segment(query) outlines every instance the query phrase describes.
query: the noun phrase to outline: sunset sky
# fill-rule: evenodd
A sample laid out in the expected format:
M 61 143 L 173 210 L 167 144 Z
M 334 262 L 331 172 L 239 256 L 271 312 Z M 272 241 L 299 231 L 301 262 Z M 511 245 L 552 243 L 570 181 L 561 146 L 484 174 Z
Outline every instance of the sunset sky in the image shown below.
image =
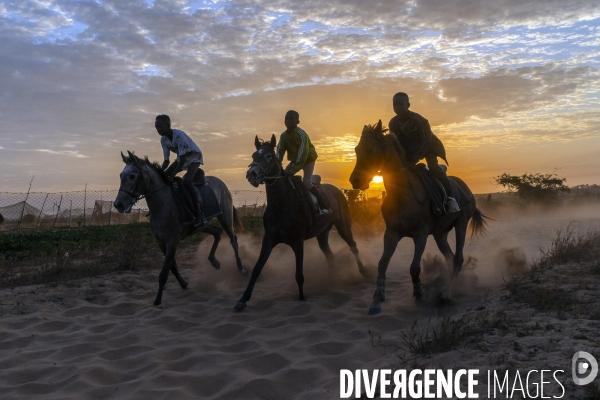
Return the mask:
M 386 126 L 393 114 L 391 100 L 394 93 L 403 90 L 411 96 L 411 110 L 423 115 L 446 146 L 451 174 L 463 178 L 477 194 L 500 191 L 491 178 L 504 173 L 553 173 L 567 178 L 567 185 L 600 183 L 600 2 L 571 0 L 317 1 L 147 1 L 2 0 L 0 4 L 0 192 L 26 191 L 34 174 L 33 191 L 92 189 L 117 189 L 123 164 L 119 152 L 129 150 L 162 162 L 161 146 L 153 124 L 156 114 L 170 114 L 174 127 L 186 131 L 203 150 L 206 173 L 221 177 L 232 189 L 253 189 L 245 179 L 255 135 L 265 139 L 284 130 L 284 113 L 291 108 L 300 112 L 300 126 L 310 135 L 319 155 L 315 171 L 326 181 L 346 188 L 354 162 L 354 149 L 363 126 L 382 120 Z

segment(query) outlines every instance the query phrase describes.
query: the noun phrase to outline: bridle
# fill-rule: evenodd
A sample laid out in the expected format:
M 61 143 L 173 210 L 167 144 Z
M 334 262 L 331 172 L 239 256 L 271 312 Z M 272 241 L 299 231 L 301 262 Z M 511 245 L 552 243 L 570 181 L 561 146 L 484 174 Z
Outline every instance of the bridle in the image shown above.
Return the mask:
M 132 163 L 126 164 L 132 166 L 138 170 L 138 172 L 134 188 L 132 192 L 126 189 L 120 187 L 118 191 L 122 192 L 131 197 L 132 197 L 133 201 L 132 206 L 142 199 L 146 198 L 147 195 L 151 195 L 160 189 L 157 189 L 148 194 L 143 194 L 139 192 L 139 187 L 143 177 L 143 170 L 139 167 Z
M 269 187 L 275 183 L 274 179 L 286 178 L 287 176 L 281 174 L 282 169 L 283 169 L 277 158 L 276 154 L 273 151 L 273 158 L 265 168 L 259 163 L 255 161 L 248 165 L 248 169 L 255 166 L 258 166 L 262 172 L 262 176 L 260 184 L 264 184 Z M 274 175 L 270 175 L 274 163 L 277 167 L 277 171 Z M 273 150 L 268 146 L 260 146 L 268 149 L 271 151 Z M 266 182 L 267 179 L 271 179 L 273 180 L 270 184 Z
M 423 200 L 422 200 L 418 198 L 409 175 L 407 175 L 406 178 L 407 180 L 413 196 L 418 203 L 422 205 L 427 201 L 427 197 Z M 366 138 L 374 140 L 380 143 L 381 146 L 385 148 L 386 144 L 384 139 L 382 138 L 369 135 L 366 135 L 364 132 L 361 136 L 361 139 Z M 405 166 L 399 169 L 400 170 L 408 170 L 411 168 Z

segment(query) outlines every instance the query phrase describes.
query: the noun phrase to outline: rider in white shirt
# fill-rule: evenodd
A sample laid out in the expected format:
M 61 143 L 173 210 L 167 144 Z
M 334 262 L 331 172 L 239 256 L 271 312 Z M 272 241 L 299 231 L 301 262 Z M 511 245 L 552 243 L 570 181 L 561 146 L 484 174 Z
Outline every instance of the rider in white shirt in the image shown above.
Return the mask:
M 198 196 L 193 184 L 193 179 L 200 167 L 203 162 L 202 152 L 190 137 L 183 131 L 176 129 L 171 129 L 170 117 L 164 114 L 156 116 L 155 127 L 158 133 L 161 137 L 161 145 L 163 149 L 164 159 L 162 167 L 166 174 L 172 179 L 180 171 L 186 171 L 183 177 L 183 181 L 191 195 L 195 209 L 195 216 L 194 227 L 204 226 L 207 222 L 206 219 L 200 207 Z M 169 166 L 170 151 L 177 155 L 176 160 Z

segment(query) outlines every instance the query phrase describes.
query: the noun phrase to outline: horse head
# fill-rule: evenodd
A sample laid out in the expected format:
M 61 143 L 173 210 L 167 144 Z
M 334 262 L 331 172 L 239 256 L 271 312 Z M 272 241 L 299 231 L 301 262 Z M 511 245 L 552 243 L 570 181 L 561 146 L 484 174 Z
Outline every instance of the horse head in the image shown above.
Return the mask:
M 114 206 L 119 213 L 129 213 L 136 201 L 140 198 L 142 194 L 139 190 L 143 190 L 142 185 L 143 181 L 142 166 L 143 161 L 128 150 L 128 156 L 125 156 L 121 151 L 121 155 L 124 163 L 126 164 L 120 175 L 121 182 L 118 194 L 114 202 Z
M 354 189 L 366 190 L 374 176 L 379 174 L 381 169 L 384 158 L 385 150 L 385 139 L 384 134 L 386 130 L 382 126 L 381 120 L 375 125 L 365 125 L 363 129 L 361 137 L 358 144 L 355 148 L 356 158 L 356 164 L 349 179 Z
M 258 136 L 255 137 L 255 146 L 257 150 L 252 155 L 252 162 L 249 166 L 246 176 L 247 180 L 256 188 L 268 178 L 278 176 L 279 172 L 281 172 L 281 166 L 276 155 L 276 139 L 274 134 L 272 137 L 270 141 L 266 142 L 258 138 Z

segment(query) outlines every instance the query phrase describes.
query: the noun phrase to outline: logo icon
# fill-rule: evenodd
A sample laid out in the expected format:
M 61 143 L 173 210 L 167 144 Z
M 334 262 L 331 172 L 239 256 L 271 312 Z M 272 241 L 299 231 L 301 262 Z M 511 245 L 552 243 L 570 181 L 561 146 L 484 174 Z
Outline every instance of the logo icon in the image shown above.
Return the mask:
M 589 353 L 584 351 L 579 351 L 574 354 L 572 361 L 572 375 L 574 383 L 581 386 L 586 385 L 592 382 L 596 377 L 598 373 L 598 363 L 596 359 Z M 588 373 L 587 377 L 584 376 Z

